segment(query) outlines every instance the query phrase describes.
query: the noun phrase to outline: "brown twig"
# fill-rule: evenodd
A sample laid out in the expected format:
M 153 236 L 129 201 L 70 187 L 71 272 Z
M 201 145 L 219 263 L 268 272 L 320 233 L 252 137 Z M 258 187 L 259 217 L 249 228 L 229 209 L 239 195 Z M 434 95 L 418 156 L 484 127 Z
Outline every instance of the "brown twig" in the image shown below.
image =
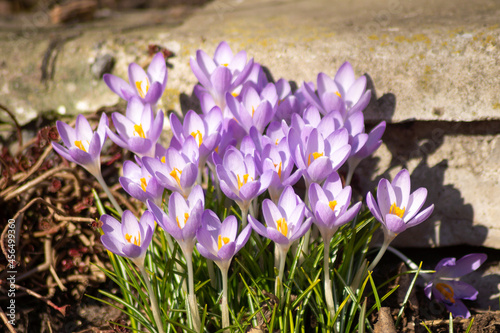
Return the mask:
M 16 175 L 12 178 L 13 180 L 18 182 L 19 184 L 27 179 L 40 168 L 45 159 L 50 153 L 52 150 L 52 145 L 49 145 L 42 154 L 39 158 L 38 160 L 31 168 L 27 173 Z M 20 177 L 19 181 L 15 178 Z
M 22 137 L 21 128 L 14 115 L 9 109 L 1 104 L 0 105 L 0 109 L 1 109 L 8 113 L 8 114 L 14 122 L 16 127 L 16 131 L 18 136 L 19 144 L 19 148 L 23 147 L 22 146 Z M 19 154 L 21 151 L 20 149 Z
M 2 308 L 0 306 L 0 316 L 8 329 L 9 329 L 9 332 L 14 333 L 16 333 L 16 331 L 15 329 L 10 323 Z
M 25 287 L 21 286 L 17 284 L 10 284 L 9 282 L 9 285 L 14 285 L 15 289 L 21 290 L 32 296 L 41 300 L 53 308 L 58 311 L 64 316 L 66 315 L 66 308 L 71 305 L 65 305 L 60 307 L 55 304 L 41 295 Z M 2 284 L 7 285 L 7 281 L 0 280 L 0 284 Z
M 49 177 L 61 171 L 65 170 L 69 171 L 71 169 L 64 166 L 59 166 L 46 172 L 38 177 L 14 190 L 11 187 L 5 190 L 0 193 L 0 197 L 4 197 L 4 201 L 8 201 L 13 198 L 22 193 L 28 189 L 37 185 Z
M 40 202 L 44 204 L 55 211 L 58 214 L 63 216 L 67 214 L 66 213 L 55 206 L 48 202 L 42 198 L 40 197 L 38 197 L 33 199 L 29 202 L 20 210 L 19 210 L 13 218 L 14 219 L 16 219 L 19 215 L 23 213 L 35 203 Z

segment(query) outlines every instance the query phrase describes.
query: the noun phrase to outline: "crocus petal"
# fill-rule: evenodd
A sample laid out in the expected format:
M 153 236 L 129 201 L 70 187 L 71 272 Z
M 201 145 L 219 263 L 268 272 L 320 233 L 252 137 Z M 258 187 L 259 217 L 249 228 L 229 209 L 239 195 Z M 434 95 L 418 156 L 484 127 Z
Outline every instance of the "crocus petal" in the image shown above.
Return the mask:
M 412 227 L 421 223 L 428 219 L 429 217 L 432 213 L 434 208 L 434 204 L 433 204 L 427 208 L 423 211 L 421 212 L 415 217 L 411 220 L 407 222 L 407 226 L 410 227 Z
M 377 203 L 374 198 L 371 192 L 368 192 L 366 200 L 367 204 L 368 207 L 370 211 L 374 216 L 380 223 L 383 223 L 383 219 L 379 208 Z
M 366 85 L 366 77 L 364 76 L 360 76 L 351 86 L 345 87 L 349 90 L 346 93 L 345 100 L 350 102 L 353 104 L 348 106 L 350 107 L 353 106 L 361 97 L 365 91 Z
M 165 59 L 165 58 L 162 53 L 163 52 L 158 52 L 153 58 L 149 66 L 148 67 L 147 72 L 153 81 L 158 82 L 162 85 L 163 89 L 165 86 L 167 81 L 168 75 Z
M 135 96 L 136 94 L 135 90 L 124 80 L 111 74 L 104 74 L 103 79 L 104 81 L 112 91 L 125 100 L 130 100 L 132 96 Z
M 213 89 L 215 93 L 225 99 L 225 94 L 229 92 L 231 84 L 232 75 L 229 69 L 225 67 L 217 67 L 212 74 L 210 79 L 212 84 Z
M 395 177 L 392 182 L 392 186 L 394 190 L 396 196 L 396 200 L 397 204 L 401 207 L 407 207 L 407 205 L 410 193 L 411 186 L 410 177 L 408 170 L 402 169 Z
M 200 67 L 199 63 L 194 59 L 192 57 L 190 60 L 190 65 L 193 72 L 193 73 L 201 84 L 201 85 L 207 89 L 211 89 L 212 87 L 211 80 L 210 82 L 209 75 L 210 75 L 206 70 L 205 68 Z
M 406 230 L 409 227 L 404 223 L 403 219 L 393 214 L 387 214 L 385 217 L 385 226 L 388 230 L 397 235 L 398 234 Z
M 74 146 L 77 139 L 76 132 L 75 134 L 75 129 L 70 126 L 67 124 L 61 121 L 57 121 L 56 124 L 57 129 L 60 136 L 65 146 L 69 148 Z
M 250 215 L 248 215 L 248 219 L 249 225 L 251 225 L 254 230 L 260 235 L 264 237 L 268 238 L 267 232 L 267 228 L 260 222 L 254 218 Z
M 454 293 L 453 297 L 456 299 L 476 300 L 478 293 L 478 291 L 472 286 L 462 281 L 448 280 L 446 280 L 446 284 L 448 284 L 452 289 Z
M 203 245 L 202 243 L 197 243 L 196 246 L 198 251 L 202 256 L 206 258 L 214 261 L 218 261 L 219 259 L 219 258 L 207 249 Z M 197 236 L 198 240 L 200 239 Z
M 128 243 L 123 246 L 122 250 L 126 257 L 133 258 L 135 258 L 140 257 L 143 252 L 140 246 L 135 245 L 135 244 Z
M 163 87 L 161 83 L 159 82 L 155 82 L 153 83 L 152 83 L 144 99 L 144 103 L 146 103 L 154 105 L 156 104 L 163 93 Z
M 235 249 L 235 253 L 237 253 L 247 242 L 250 237 L 252 231 L 252 227 L 249 225 L 247 225 L 241 232 L 238 236 L 235 243 L 236 247 Z
M 105 234 L 100 237 L 101 242 L 105 248 L 115 254 L 122 256 L 126 256 L 122 249 L 123 244 L 118 242 L 117 239 L 107 234 Z
M 335 76 L 334 81 L 339 83 L 342 87 L 349 87 L 353 84 L 355 80 L 354 71 L 350 63 L 348 62 L 344 62 L 338 70 Z
M 424 204 L 427 197 L 427 189 L 422 187 L 413 192 L 409 197 L 408 202 L 406 206 L 405 214 L 404 218 L 406 222 L 410 220 L 414 217 L 416 213 L 420 211 L 420 210 Z
M 300 227 L 298 230 L 296 230 L 290 239 L 290 242 L 292 242 L 301 237 L 310 229 L 312 222 L 312 218 L 309 218 L 304 221 L 304 222 Z
M 377 200 L 380 212 L 382 217 L 387 215 L 389 213 L 391 205 L 396 202 L 396 196 L 393 189 L 391 183 L 386 179 L 381 179 L 379 182 L 377 192 Z
M 233 241 L 237 238 L 236 237 L 238 229 L 238 223 L 236 218 L 234 215 L 230 215 L 222 222 L 221 226 L 220 233 L 222 236 L 230 238 L 232 242 Z
M 217 47 L 214 53 L 214 58 L 215 62 L 219 65 L 225 66 L 227 67 L 231 61 L 233 57 L 233 53 L 227 42 L 223 41 L 217 46 Z
M 474 253 L 465 256 L 453 263 L 453 265 L 446 265 L 446 263 L 441 263 L 440 261 L 441 267 L 439 264 L 436 268 L 436 276 L 441 277 L 446 277 L 453 278 L 460 277 L 478 269 L 487 259 L 487 255 L 480 253 Z M 446 258 L 449 259 L 455 259 L 453 258 Z
M 288 245 L 290 244 L 290 240 L 286 237 L 279 231 L 275 229 L 271 228 L 267 228 L 267 237 L 273 241 L 279 244 L 284 245 Z
M 454 304 L 450 305 L 445 303 L 446 308 L 452 313 L 454 317 L 459 317 L 468 318 L 470 317 L 470 313 L 469 311 L 462 301 L 458 300 L 456 300 Z
M 235 251 L 236 245 L 234 241 L 232 241 L 227 244 L 223 245 L 218 251 L 217 255 L 219 258 L 219 260 L 226 261 L 231 260 L 235 253 Z

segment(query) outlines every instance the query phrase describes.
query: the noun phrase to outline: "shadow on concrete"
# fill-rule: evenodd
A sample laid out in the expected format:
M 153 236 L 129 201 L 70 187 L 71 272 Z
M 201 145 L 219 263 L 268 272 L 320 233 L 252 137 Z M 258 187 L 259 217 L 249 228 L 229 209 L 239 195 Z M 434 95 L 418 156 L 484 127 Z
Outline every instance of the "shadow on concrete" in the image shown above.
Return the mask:
M 412 192 L 420 187 L 428 188 L 428 196 L 424 208 L 431 204 L 435 205 L 434 213 L 427 221 L 399 235 L 394 242 L 394 246 L 406 246 L 410 244 L 423 247 L 459 244 L 480 245 L 487 238 L 488 230 L 485 226 L 473 226 L 474 212 L 472 205 L 465 202 L 463 196 L 457 188 L 450 184 L 445 184 L 445 175 L 449 162 L 445 159 L 431 167 L 428 163 L 428 156 L 435 154 L 443 144 L 446 135 L 484 135 L 498 131 L 498 127 L 485 123 L 471 125 L 462 123 L 431 121 L 427 122 L 420 122 L 414 120 L 393 124 L 391 120 L 396 110 L 396 97 L 392 94 L 386 94 L 377 99 L 376 89 L 369 75 L 365 74 L 367 78 L 367 88 L 372 89 L 372 98 L 369 105 L 365 111 L 366 127 L 367 132 L 381 120 L 386 120 L 387 127 L 382 139 L 391 156 L 390 163 L 386 170 L 379 170 L 379 157 L 369 157 L 361 162 L 353 178 L 352 186 L 364 199 L 368 191 L 374 192 L 381 178 L 393 179 L 389 175 L 403 168 L 407 168 L 411 161 L 420 161 L 411 174 L 412 184 Z M 416 240 L 415 237 L 425 235 L 429 238 Z

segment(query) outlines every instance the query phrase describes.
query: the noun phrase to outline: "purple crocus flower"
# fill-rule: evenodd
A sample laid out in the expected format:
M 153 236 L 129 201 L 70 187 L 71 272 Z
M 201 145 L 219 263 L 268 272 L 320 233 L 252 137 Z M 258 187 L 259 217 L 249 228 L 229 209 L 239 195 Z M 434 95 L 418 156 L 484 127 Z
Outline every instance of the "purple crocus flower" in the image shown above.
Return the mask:
M 383 225 L 384 233 L 387 239 L 393 239 L 398 234 L 404 231 L 408 228 L 419 224 L 426 220 L 432 213 L 434 208 L 433 204 L 419 213 L 420 210 L 425 202 L 427 195 L 427 190 L 422 187 L 410 194 L 411 187 L 410 176 L 408 170 L 404 169 L 397 174 L 391 184 L 386 178 L 379 181 L 377 193 L 377 202 L 369 191 L 367 195 L 367 205 L 374 217 Z
M 349 132 L 349 142 L 352 148 L 351 154 L 347 161 L 349 168 L 346 183 L 349 184 L 355 169 L 362 160 L 370 155 L 379 148 L 382 143 L 381 137 L 384 133 L 386 126 L 385 120 L 381 122 L 371 130 L 369 134 L 364 133 L 364 116 L 363 119 L 358 118 L 360 113 L 362 117 L 362 112 L 360 111 L 353 114 L 346 122 L 345 126 Z
M 96 178 L 100 177 L 101 173 L 100 154 L 106 138 L 106 129 L 108 125 L 108 117 L 103 112 L 98 126 L 95 132 L 93 132 L 86 118 L 81 114 L 77 116 L 76 120 L 75 129 L 61 121 L 57 121 L 56 125 L 60 136 L 65 146 L 52 142 L 53 149 L 60 155 L 69 161 L 80 165 L 92 174 Z
M 163 126 L 164 116 L 162 111 L 158 112 L 156 119 L 150 104 L 143 104 L 138 97 L 132 97 L 128 104 L 125 116 L 116 112 L 112 114 L 113 123 L 118 134 L 113 133 L 109 127 L 105 130 L 111 140 L 121 147 L 129 150 L 140 156 L 154 156 L 156 143 L 160 137 Z
M 196 232 L 201 224 L 201 216 L 203 212 L 204 204 L 204 194 L 200 185 L 196 185 L 191 192 L 186 200 L 179 192 L 173 192 L 169 198 L 168 215 L 152 201 L 148 201 L 148 207 L 153 214 L 160 227 L 174 238 L 175 238 L 180 245 L 185 255 L 191 255 L 195 242 Z
M 161 206 L 164 189 L 157 181 L 147 170 L 144 166 L 140 167 L 132 161 L 126 160 L 123 165 L 123 176 L 119 178 L 120 183 L 125 191 L 132 197 L 145 203 L 148 199 L 153 201 L 157 205 Z
M 101 216 L 101 221 L 103 222 L 102 229 L 104 233 L 101 237 L 101 241 L 105 248 L 115 254 L 132 259 L 137 266 L 142 266 L 147 249 L 152 239 L 155 227 L 153 214 L 148 211 L 144 212 L 139 222 L 131 211 L 126 210 L 123 214 L 121 223 L 111 216 L 106 214 Z
M 261 156 L 262 170 L 264 172 L 268 170 L 272 171 L 272 180 L 268 188 L 268 191 L 273 202 L 277 203 L 285 186 L 293 186 L 302 176 L 303 171 L 299 169 L 294 170 L 294 163 L 290 153 L 287 141 L 284 136 L 280 141 L 275 144 L 273 143 L 269 143 L 264 146 Z
M 235 216 L 231 215 L 227 217 L 222 223 L 217 215 L 213 211 L 206 209 L 202 215 L 202 222 L 201 226 L 196 233 L 196 237 L 198 241 L 196 245 L 199 252 L 202 256 L 215 262 L 223 272 L 227 270 L 233 257 L 247 242 L 251 234 L 252 228 L 248 224 L 237 236 L 238 226 L 238 222 Z
M 336 74 L 334 79 L 323 73 L 319 73 L 317 79 L 317 95 L 309 84 L 304 84 L 304 90 L 305 96 L 311 104 L 315 105 L 323 114 L 327 114 L 332 111 L 339 111 L 345 120 L 351 114 L 355 112 L 364 110 L 370 101 L 371 92 L 366 90 L 366 77 L 362 76 L 356 79 L 351 65 L 346 61 L 339 69 Z
M 291 186 L 286 186 L 279 199 L 278 205 L 274 204 L 271 200 L 265 199 L 262 204 L 262 210 L 267 227 L 254 218 L 250 215 L 248 216 L 250 224 L 255 231 L 262 236 L 271 239 L 281 248 L 282 252 L 286 253 L 293 242 L 304 235 L 310 227 L 312 223 L 312 218 L 308 218 L 304 221 L 306 209 L 304 202 L 295 193 Z
M 431 281 L 425 286 L 425 294 L 430 300 L 432 295 L 440 302 L 444 304 L 448 310 L 452 313 L 454 317 L 470 318 L 470 312 L 460 299 L 472 300 L 476 299 L 478 292 L 474 287 L 464 282 L 455 279 L 476 270 L 485 262 L 487 258 L 486 254 L 474 253 L 465 256 L 458 260 L 454 258 L 443 258 L 437 265 Z
M 348 143 L 348 134 L 346 128 L 341 128 L 332 133 L 325 139 L 319 132 L 319 130 L 308 125 L 301 130 L 292 126 L 287 135 L 288 143 L 291 155 L 297 167 L 303 170 L 303 175 L 306 182 L 307 189 L 312 182 L 320 183 L 324 181 L 332 171 L 338 170 L 348 158 L 351 149 Z
M 290 83 L 284 79 L 281 79 L 276 82 L 276 89 L 278 96 L 278 102 L 276 107 L 276 111 L 274 116 L 274 120 L 280 122 L 284 119 L 287 124 L 290 124 L 291 120 L 293 114 L 299 114 L 302 110 L 303 105 L 296 96 L 292 93 Z
M 227 150 L 224 156 L 222 163 L 215 166 L 221 189 L 227 197 L 233 200 L 238 204 L 245 215 L 249 208 L 251 201 L 266 190 L 270 183 L 272 178 L 272 172 L 269 170 L 260 175 L 257 168 L 254 155 L 249 154 L 245 155 L 236 148 L 231 146 Z
M 131 63 L 128 68 L 129 82 L 128 83 L 122 79 L 111 74 L 104 74 L 103 78 L 105 82 L 111 90 L 125 100 L 129 101 L 134 97 L 138 97 L 142 103 L 154 105 L 158 102 L 166 87 L 168 75 L 167 74 L 167 68 L 163 54 L 159 52 L 153 58 L 146 72 L 137 63 Z
M 339 227 L 352 220 L 358 213 L 361 207 L 361 202 L 356 203 L 355 205 L 348 209 L 350 204 L 352 191 L 350 186 L 342 187 L 342 181 L 337 172 L 333 172 L 326 180 L 322 187 L 316 183 L 311 184 L 308 192 L 309 200 L 314 217 L 314 222 L 320 231 L 323 239 L 331 239 Z
M 260 133 L 263 133 L 265 128 L 273 118 L 275 111 L 274 105 L 277 103 L 276 87 L 271 83 L 269 83 L 260 95 L 252 86 L 244 86 L 241 97 L 242 101 L 240 102 L 230 94 L 226 94 L 226 103 L 233 116 L 244 131 L 248 134 L 251 127 L 255 126 Z
M 215 106 L 211 111 L 201 116 L 192 110 L 189 110 L 186 115 L 182 124 L 174 113 L 171 114 L 170 119 L 171 126 L 174 137 L 173 137 L 170 145 L 179 149 L 181 148 L 186 138 L 190 136 L 194 137 L 199 148 L 199 166 L 203 167 L 207 159 L 219 144 L 221 137 L 222 113 L 219 107 Z
M 208 91 L 213 98 L 214 102 L 224 111 L 225 107 L 225 97 L 226 93 L 233 93 L 238 94 L 237 90 L 244 82 L 250 73 L 253 65 L 253 58 L 247 63 L 247 56 L 245 51 L 241 51 L 234 56 L 231 49 L 226 42 L 222 41 L 218 46 L 215 52 L 213 60 L 204 51 L 198 50 L 196 54 L 196 58 L 191 58 L 190 63 L 192 71 L 206 91 Z
M 157 158 L 145 157 L 142 160 L 147 170 L 157 179 L 160 185 L 172 191 L 176 191 L 180 193 L 187 199 L 197 179 L 198 174 L 199 156 L 199 148 L 194 137 L 190 136 L 186 138 L 181 150 L 171 147 L 167 148 L 164 153 L 157 152 Z M 157 149 L 158 151 L 162 149 Z

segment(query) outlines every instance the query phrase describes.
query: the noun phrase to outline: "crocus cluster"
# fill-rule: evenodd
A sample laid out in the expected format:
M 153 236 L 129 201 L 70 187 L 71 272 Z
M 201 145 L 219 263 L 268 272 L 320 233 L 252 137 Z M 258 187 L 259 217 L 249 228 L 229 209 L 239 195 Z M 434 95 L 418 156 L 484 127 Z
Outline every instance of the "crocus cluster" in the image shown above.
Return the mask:
M 369 133 L 365 132 L 363 111 L 371 100 L 365 76 L 356 78 L 352 67 L 347 61 L 339 68 L 333 79 L 323 73 L 318 74 L 316 88 L 313 82 L 305 82 L 295 92 L 285 79 L 269 82 L 260 64 L 248 59 L 245 50 L 234 54 L 227 43 L 221 42 L 212 58 L 200 49 L 189 63 L 199 83 L 194 89 L 202 110 L 189 110 L 183 118 L 173 113 L 169 119 L 173 135 L 168 148 L 159 142 L 164 123 L 164 113 L 157 109 L 167 82 L 167 70 L 162 53 L 155 55 L 146 71 L 133 62 L 129 67 L 129 82 L 107 73 L 103 78 L 109 88 L 128 103 L 125 115 L 116 112 L 111 116 L 116 133 L 108 125 L 108 120 L 104 113 L 95 134 L 83 116 L 77 117 L 76 130 L 58 121 L 58 128 L 66 148 L 54 143 L 54 149 L 70 161 L 78 163 L 94 174 L 100 173 L 99 153 L 107 136 L 118 145 L 135 154 L 135 162 L 125 161 L 120 182 L 127 193 L 146 204 L 148 209 L 138 223 L 130 211 L 123 213 L 121 223 L 111 216 L 103 215 L 103 245 L 112 252 L 141 262 L 151 240 L 156 222 L 166 233 L 177 241 L 185 257 L 188 269 L 190 306 L 195 330 L 199 331 L 198 309 L 195 300 L 191 257 L 195 246 L 200 254 L 218 265 L 223 273 L 223 326 L 229 326 L 227 310 L 227 273 L 231 260 L 247 242 L 253 230 L 259 235 L 275 242 L 280 255 L 278 280 L 282 281 L 287 253 L 292 244 L 302 237 L 308 238 L 308 232 L 313 224 L 320 230 L 325 246 L 325 290 L 331 295 L 328 261 L 330 241 L 339 228 L 355 218 L 361 207 L 361 201 L 351 206 L 351 189 L 338 174 L 346 171 L 348 184 L 357 164 L 380 146 L 386 123 L 382 122 Z M 426 189 L 419 189 L 410 195 L 410 175 L 403 169 L 392 182 L 380 180 L 376 201 L 370 192 L 367 197 L 368 208 L 383 226 L 387 238 L 391 239 L 407 228 L 422 222 L 432 213 L 433 205 L 419 213 L 426 199 Z M 219 202 L 230 199 L 241 209 L 241 221 L 231 214 L 223 220 L 210 209 L 205 209 L 204 187 L 210 178 L 213 182 Z M 305 195 L 301 197 L 293 186 L 302 178 L 305 183 Z M 267 190 L 270 199 L 258 200 Z M 327 298 L 328 308 L 334 307 Z

